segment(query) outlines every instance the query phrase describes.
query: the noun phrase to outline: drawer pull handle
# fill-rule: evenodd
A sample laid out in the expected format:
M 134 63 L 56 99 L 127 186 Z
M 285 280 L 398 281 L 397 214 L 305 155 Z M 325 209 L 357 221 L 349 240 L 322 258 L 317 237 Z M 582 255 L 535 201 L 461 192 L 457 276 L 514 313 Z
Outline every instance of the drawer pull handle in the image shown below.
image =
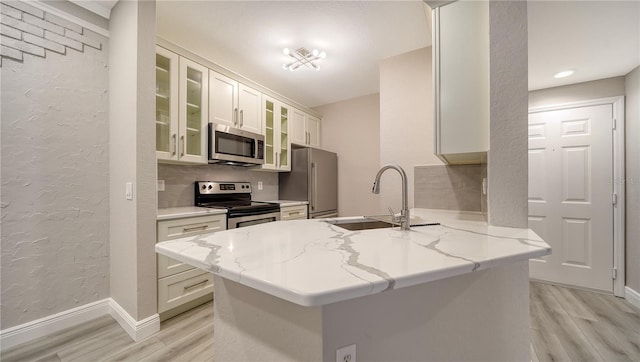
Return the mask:
M 206 279 L 199 282 L 188 286 L 184 286 L 184 290 L 192 289 L 193 288 L 198 286 L 203 285 L 207 283 L 208 279 Z
M 300 213 L 300 211 L 292 211 L 294 212 L 289 212 L 289 214 L 290 216 L 295 215 L 301 214 Z
M 189 232 L 201 230 L 205 230 L 210 226 L 206 225 L 202 225 L 200 226 L 185 228 L 187 227 L 183 228 L 183 232 Z

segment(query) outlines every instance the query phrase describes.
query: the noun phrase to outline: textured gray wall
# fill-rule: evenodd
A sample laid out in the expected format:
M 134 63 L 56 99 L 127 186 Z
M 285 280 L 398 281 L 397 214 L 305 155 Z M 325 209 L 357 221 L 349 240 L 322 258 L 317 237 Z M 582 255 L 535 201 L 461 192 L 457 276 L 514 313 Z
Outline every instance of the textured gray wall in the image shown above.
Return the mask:
M 491 1 L 489 6 L 490 12 L 490 139 L 490 149 L 488 157 L 488 219 L 490 224 L 498 226 L 517 227 L 528 227 L 528 115 L 527 64 L 527 1 Z
M 158 208 L 176 207 L 183 206 L 194 206 L 194 181 L 247 181 L 252 183 L 252 199 L 262 201 L 278 200 L 278 173 L 274 172 L 256 171 L 251 171 L 241 167 L 237 167 L 220 165 L 186 165 L 158 164 L 158 180 L 165 180 L 165 191 L 158 191 Z M 262 181 L 264 186 L 264 190 L 258 190 L 257 181 Z
M 108 39 L 67 21 L 43 12 L 24 3 L 3 2 L 1 85 L 1 252 L 1 322 L 4 329 L 109 297 L 109 206 L 108 169 Z

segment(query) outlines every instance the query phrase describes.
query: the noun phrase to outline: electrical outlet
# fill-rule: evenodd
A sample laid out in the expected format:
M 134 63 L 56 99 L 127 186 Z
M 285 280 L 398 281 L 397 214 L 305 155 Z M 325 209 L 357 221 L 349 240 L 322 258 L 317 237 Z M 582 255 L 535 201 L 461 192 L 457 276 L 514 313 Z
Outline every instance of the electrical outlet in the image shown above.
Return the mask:
M 258 184 L 258 190 L 263 190 L 263 183 L 262 181 L 258 181 L 257 186 Z
M 336 362 L 356 362 L 356 344 L 350 344 L 352 345 L 345 346 L 340 348 L 336 350 Z
M 165 191 L 165 181 L 163 180 L 157 180 L 157 191 Z

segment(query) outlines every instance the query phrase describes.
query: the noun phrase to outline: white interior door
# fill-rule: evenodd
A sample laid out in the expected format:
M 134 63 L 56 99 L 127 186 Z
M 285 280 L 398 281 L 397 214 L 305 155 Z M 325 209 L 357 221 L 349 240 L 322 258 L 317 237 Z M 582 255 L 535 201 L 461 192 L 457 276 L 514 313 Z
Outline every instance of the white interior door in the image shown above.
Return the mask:
M 612 292 L 613 288 L 613 200 L 613 107 L 609 104 L 548 111 L 529 114 L 529 226 L 541 236 L 553 249 L 552 254 L 530 262 L 530 277 L 537 279 Z

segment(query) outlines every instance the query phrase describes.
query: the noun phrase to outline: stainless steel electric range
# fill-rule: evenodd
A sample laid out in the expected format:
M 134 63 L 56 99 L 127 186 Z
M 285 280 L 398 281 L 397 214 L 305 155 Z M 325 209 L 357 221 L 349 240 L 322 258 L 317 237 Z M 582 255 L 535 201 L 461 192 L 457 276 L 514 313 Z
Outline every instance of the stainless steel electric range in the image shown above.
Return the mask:
M 280 220 L 280 208 L 279 204 L 266 202 L 252 201 L 251 196 L 251 184 L 246 182 L 195 181 L 195 206 L 211 208 L 219 208 L 227 210 L 227 228 L 231 229 Z

